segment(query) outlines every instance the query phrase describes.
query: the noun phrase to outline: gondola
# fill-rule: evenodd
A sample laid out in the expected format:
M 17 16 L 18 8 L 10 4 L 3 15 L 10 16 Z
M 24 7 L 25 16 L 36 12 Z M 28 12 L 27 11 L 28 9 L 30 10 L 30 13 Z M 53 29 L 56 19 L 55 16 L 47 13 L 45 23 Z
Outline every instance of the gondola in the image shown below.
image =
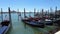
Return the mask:
M 53 22 L 56 24 L 60 27 L 60 19 L 57 19 Z
M 0 34 L 6 34 L 8 31 L 10 27 L 10 21 L 6 20 L 0 23 Z
M 49 19 L 45 19 L 45 25 L 53 25 L 53 21 Z
M 38 22 L 38 20 L 33 20 L 30 18 L 31 19 L 27 18 L 26 19 L 22 19 L 22 21 L 26 24 L 30 25 L 31 26 L 37 27 L 44 28 L 44 22 L 40 22 L 42 21 Z

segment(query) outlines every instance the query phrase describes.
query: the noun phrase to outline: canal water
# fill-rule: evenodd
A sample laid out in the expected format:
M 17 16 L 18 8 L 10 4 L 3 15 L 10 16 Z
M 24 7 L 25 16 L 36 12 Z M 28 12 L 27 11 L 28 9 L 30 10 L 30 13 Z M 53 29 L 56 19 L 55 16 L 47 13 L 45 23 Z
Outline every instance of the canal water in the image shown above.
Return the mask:
M 11 13 L 11 18 L 12 16 L 11 20 L 12 18 L 12 25 L 10 29 L 7 34 L 48 34 L 50 30 L 52 30 L 56 27 L 54 26 L 46 26 L 45 28 L 33 27 L 26 24 L 21 21 L 21 18 L 25 17 L 24 16 L 24 14 L 22 12 L 21 15 L 19 18 L 19 21 L 18 18 L 18 14 L 16 13 Z M 7 14 L 3 14 L 3 20 L 6 19 L 8 19 L 8 14 L 6 13 Z M 34 14 L 32 12 L 31 14 L 32 18 Z M 29 17 L 29 13 L 25 14 Z M 0 23 L 1 21 L 1 14 L 0 16 Z M 6 15 L 7 15 L 7 16 L 6 17 Z

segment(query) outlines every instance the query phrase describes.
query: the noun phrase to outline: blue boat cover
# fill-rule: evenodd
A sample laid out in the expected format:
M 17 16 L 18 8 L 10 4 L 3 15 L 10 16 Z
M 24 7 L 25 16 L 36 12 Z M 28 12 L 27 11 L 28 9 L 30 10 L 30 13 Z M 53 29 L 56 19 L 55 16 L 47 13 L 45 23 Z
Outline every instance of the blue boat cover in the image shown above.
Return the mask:
M 4 26 L 0 28 L 0 34 L 3 34 L 6 30 L 8 26 Z

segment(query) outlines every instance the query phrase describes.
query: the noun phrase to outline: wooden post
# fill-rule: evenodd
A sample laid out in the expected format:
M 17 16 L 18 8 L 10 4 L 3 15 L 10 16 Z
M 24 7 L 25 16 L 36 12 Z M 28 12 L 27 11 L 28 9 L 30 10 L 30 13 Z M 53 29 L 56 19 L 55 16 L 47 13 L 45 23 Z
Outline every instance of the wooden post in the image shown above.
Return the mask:
M 49 13 L 49 9 L 48 12 L 48 18 L 50 18 Z
M 17 9 L 19 17 L 20 15 L 21 17 L 21 12 L 19 12 L 19 9 Z
M 31 16 L 31 14 L 30 16 L 31 12 L 30 10 L 29 15 L 30 18 Z
M 18 22 L 20 17 L 21 19 L 21 13 L 19 12 L 19 8 L 17 11 L 18 11 Z
M 1 7 L 1 16 L 3 22 L 3 12 Z
M 19 15 L 20 17 L 19 10 L 20 9 L 17 9 L 18 13 L 18 22 L 19 20 Z
M 25 9 L 24 7 L 24 18 L 26 18 L 26 14 Z M 26 24 L 24 24 L 25 29 L 26 28 Z
M 52 10 L 53 11 L 51 7 L 50 6 L 50 11 L 52 14 Z
M 34 7 L 34 18 L 35 16 L 36 9 Z
M 57 18 L 57 7 L 56 5 L 55 11 L 55 15 Z
M 25 13 L 25 7 L 24 9 L 24 18 L 26 18 L 26 13 L 25 15 L 26 11 Z
M 42 17 L 44 20 L 43 16 L 43 12 L 44 10 L 42 8 Z
M 36 17 L 39 17 L 40 18 L 39 8 L 37 11 L 38 16 Z
M 46 18 L 47 12 L 46 10 L 45 16 Z
M 10 7 L 8 7 L 9 15 L 9 20 L 12 26 L 11 14 Z
M 52 19 L 52 13 L 53 15 L 52 11 L 53 11 L 51 6 L 50 9 L 50 16 Z

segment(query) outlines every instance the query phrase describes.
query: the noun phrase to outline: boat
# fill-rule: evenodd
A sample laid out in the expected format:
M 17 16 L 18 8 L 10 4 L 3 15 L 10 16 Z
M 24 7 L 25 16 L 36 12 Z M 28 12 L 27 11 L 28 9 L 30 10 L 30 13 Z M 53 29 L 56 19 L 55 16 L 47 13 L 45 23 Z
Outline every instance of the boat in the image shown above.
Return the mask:
M 60 27 L 60 19 L 57 19 L 53 22 L 56 24 Z
M 31 26 L 37 27 L 44 28 L 44 22 L 43 21 L 39 21 L 31 19 L 32 18 L 28 19 L 30 18 L 26 18 L 21 20 L 26 24 L 30 25 Z
M 53 21 L 49 19 L 45 19 L 45 25 L 53 25 Z
M 6 34 L 8 31 L 10 27 L 10 21 L 4 20 L 6 21 L 1 22 L 0 25 L 0 34 Z

